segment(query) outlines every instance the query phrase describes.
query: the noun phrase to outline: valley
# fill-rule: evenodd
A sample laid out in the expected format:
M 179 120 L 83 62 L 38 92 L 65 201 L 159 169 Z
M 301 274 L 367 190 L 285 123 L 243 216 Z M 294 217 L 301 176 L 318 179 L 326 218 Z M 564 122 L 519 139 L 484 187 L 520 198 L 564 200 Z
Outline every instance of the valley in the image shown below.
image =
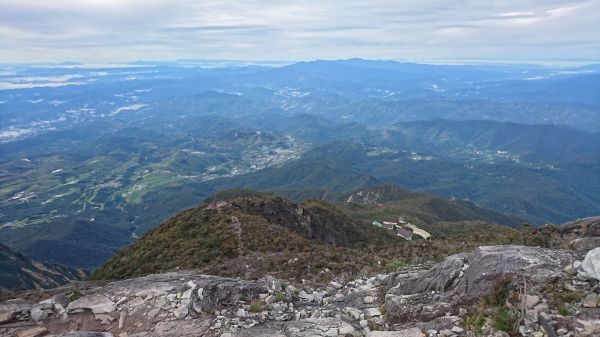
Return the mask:
M 274 67 L 265 65 L 220 67 L 209 63 L 191 65 L 185 62 L 92 66 L 74 64 L 42 67 L 9 66 L 2 73 L 0 141 L 0 242 L 33 258 L 74 267 L 96 268 L 120 249 L 181 210 L 195 206 L 214 193 L 225 189 L 246 188 L 273 192 L 293 200 L 320 199 L 339 204 L 350 191 L 389 183 L 449 200 L 463 200 L 515 218 L 509 225 L 556 223 L 600 213 L 600 200 L 595 192 L 600 184 L 600 141 L 598 136 L 598 101 L 589 91 L 599 84 L 595 71 L 574 69 L 568 74 L 545 68 L 530 68 L 525 76 L 520 67 L 430 65 L 353 59 L 338 61 L 315 61 Z M 588 89 L 544 96 L 566 81 Z M 537 93 L 535 105 L 528 99 L 532 91 Z M 499 92 L 496 98 L 489 95 L 490 87 Z
M 334 0 L 330 1 L 0 0 L 0 337 L 600 337 L 600 24 L 600 0 L 448 1 Z

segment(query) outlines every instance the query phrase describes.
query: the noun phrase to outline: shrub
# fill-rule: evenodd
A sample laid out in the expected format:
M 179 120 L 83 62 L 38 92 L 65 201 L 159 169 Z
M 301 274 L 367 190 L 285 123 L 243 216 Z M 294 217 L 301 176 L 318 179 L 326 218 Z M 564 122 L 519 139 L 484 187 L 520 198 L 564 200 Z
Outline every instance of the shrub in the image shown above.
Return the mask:
M 387 312 L 387 308 L 385 304 L 382 304 L 379 309 L 380 309 L 380 311 L 383 317 L 386 317 Z
M 388 273 L 396 271 L 401 268 L 409 265 L 405 262 L 400 260 L 390 260 L 392 261 L 387 261 L 383 267 L 381 267 L 381 270 L 386 273 Z
M 560 306 L 558 309 L 560 315 L 564 316 L 568 316 L 572 315 L 571 311 L 567 308 L 564 306 Z
M 261 303 L 258 301 L 252 301 L 250 304 L 249 308 L 249 312 L 253 313 L 257 313 L 262 311 L 263 307 L 262 303 Z
M 280 292 L 275 295 L 275 302 L 287 302 L 287 297 L 285 293 L 281 292 Z
M 559 296 L 562 301 L 566 303 L 573 303 L 581 301 L 583 297 L 584 293 L 582 292 L 561 292 Z
M 513 324 L 514 319 L 512 313 L 505 308 L 501 307 L 497 309 L 496 314 L 494 318 L 494 326 L 496 330 L 505 331 L 503 332 L 511 333 L 513 329 Z
M 491 294 L 484 297 L 484 303 L 489 306 L 504 306 L 509 295 L 509 287 L 512 280 L 509 276 L 504 278 L 500 279 L 494 284 Z
M 484 316 L 480 314 L 475 314 L 471 315 L 468 315 L 464 317 L 463 322 L 466 329 L 475 332 L 476 334 L 480 334 L 481 333 L 486 321 Z

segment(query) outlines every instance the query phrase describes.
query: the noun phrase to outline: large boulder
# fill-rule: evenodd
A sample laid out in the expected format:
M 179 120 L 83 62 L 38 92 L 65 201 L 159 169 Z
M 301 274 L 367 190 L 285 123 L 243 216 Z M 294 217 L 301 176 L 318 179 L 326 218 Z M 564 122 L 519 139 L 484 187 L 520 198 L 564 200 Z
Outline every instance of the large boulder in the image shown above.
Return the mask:
M 33 304 L 30 303 L 22 299 L 13 299 L 0 303 L 0 324 L 10 322 L 15 319 L 18 315 L 29 314 L 33 308 Z
M 552 282 L 557 279 L 565 266 L 571 263 L 575 258 L 572 251 L 509 245 L 507 246 L 490 246 L 480 247 L 470 254 L 459 254 L 451 256 L 428 271 L 411 273 L 407 276 L 401 273 L 394 277 L 395 283 L 388 291 L 386 297 L 386 305 L 388 321 L 393 324 L 402 322 L 422 320 L 427 321 L 453 311 L 460 304 L 470 303 L 492 292 L 495 286 L 502 280 L 512 281 L 516 277 L 524 277 L 536 284 Z
M 425 337 L 425 335 L 420 329 L 416 328 L 408 328 L 410 329 L 406 329 L 397 331 L 373 331 L 368 334 L 368 337 Z
M 578 252 L 586 252 L 600 246 L 600 236 L 589 236 L 587 237 L 577 238 L 570 242 L 570 247 L 574 250 Z
M 78 332 L 73 332 L 65 334 L 56 337 L 113 337 L 113 334 L 109 332 L 96 332 L 80 331 L 76 331 Z
M 300 337 L 339 336 L 353 335 L 355 332 L 360 335 L 363 335 L 357 332 L 353 326 L 341 320 L 334 318 L 309 318 L 298 321 L 287 322 L 284 329 L 284 334 L 287 336 Z
M 571 221 L 567 222 L 557 226 L 556 227 L 559 232 L 566 234 L 574 234 L 580 236 L 600 236 L 600 216 L 596 216 L 592 217 L 584 218 Z
M 556 230 L 560 233 L 563 239 L 570 241 L 570 248 L 582 254 L 590 250 L 600 246 L 600 216 L 595 216 L 593 217 L 583 218 L 572 221 L 556 226 Z
M 86 310 L 90 310 L 93 314 L 108 314 L 113 312 L 116 308 L 116 304 L 104 295 L 98 294 L 93 294 L 91 295 L 87 295 L 76 300 L 70 303 L 69 304 L 66 309 L 70 313 L 82 312 Z
M 592 279 L 600 281 L 600 247 L 594 249 L 589 251 L 586 255 L 581 265 L 578 273 L 581 278 L 588 279 Z
M 200 275 L 193 271 L 179 271 L 145 276 L 111 283 L 103 287 L 103 294 L 114 299 L 125 297 L 129 298 L 138 297 L 144 298 L 149 296 L 155 298 L 182 293 L 196 308 L 208 311 L 218 308 L 229 307 L 241 299 L 257 299 L 260 293 L 267 293 L 281 290 L 281 284 L 270 278 L 266 278 L 256 281 L 248 281 L 209 275 Z
M 570 251 L 566 250 L 548 249 L 535 247 L 517 246 L 493 246 L 481 247 L 476 250 L 467 258 L 469 265 L 464 272 L 464 277 L 457 283 L 456 294 L 463 300 L 470 301 L 489 294 L 500 278 L 512 278 L 516 276 L 524 276 L 536 283 L 548 283 L 556 280 L 566 266 L 572 263 L 576 256 Z

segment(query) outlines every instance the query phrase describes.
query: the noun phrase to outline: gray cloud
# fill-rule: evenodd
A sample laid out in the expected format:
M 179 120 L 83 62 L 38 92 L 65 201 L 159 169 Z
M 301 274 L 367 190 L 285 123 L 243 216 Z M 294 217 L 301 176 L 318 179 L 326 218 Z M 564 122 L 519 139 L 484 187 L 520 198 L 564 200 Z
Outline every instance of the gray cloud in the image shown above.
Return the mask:
M 519 1 L 441 0 L 306 1 L 244 0 L 238 1 L 196 0 L 0 0 L 0 62 L 36 62 L 74 60 L 92 62 L 123 61 L 140 59 L 215 58 L 256 60 L 267 59 L 291 60 L 360 57 L 386 59 L 439 60 L 482 60 L 532 62 L 571 60 L 600 61 L 600 0 L 523 0 Z

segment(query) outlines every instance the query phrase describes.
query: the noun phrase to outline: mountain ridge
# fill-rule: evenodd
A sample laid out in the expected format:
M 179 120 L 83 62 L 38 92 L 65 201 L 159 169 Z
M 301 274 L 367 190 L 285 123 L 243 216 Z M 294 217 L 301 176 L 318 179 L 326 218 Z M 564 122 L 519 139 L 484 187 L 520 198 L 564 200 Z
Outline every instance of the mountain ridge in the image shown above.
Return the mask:
M 318 200 L 308 200 L 301 203 L 296 203 L 271 193 L 264 193 L 248 190 L 230 190 L 215 194 L 199 206 L 181 212 L 145 234 L 135 242 L 118 253 L 92 274 L 92 279 L 118 279 L 181 268 L 185 269 L 199 268 L 209 273 L 225 276 L 263 275 L 267 273 L 284 274 L 288 277 L 302 278 L 329 277 L 321 274 L 313 275 L 311 265 L 327 265 L 333 275 L 345 270 L 349 273 L 356 273 L 361 268 L 385 268 L 376 263 L 376 259 L 391 261 L 397 252 L 418 250 L 422 255 L 407 254 L 403 259 L 425 260 L 439 258 L 442 251 L 455 251 L 464 246 L 484 242 L 508 242 L 516 238 L 516 230 L 469 216 L 461 216 L 460 208 L 449 216 L 432 216 L 428 219 L 421 214 L 414 217 L 418 225 L 425 224 L 434 236 L 434 242 L 408 241 L 396 236 L 395 232 L 376 227 L 371 224 L 375 217 L 384 218 L 388 215 L 413 217 L 414 213 L 406 214 L 400 206 L 374 210 L 366 208 L 354 208 L 343 203 L 338 205 Z M 480 234 L 474 241 L 456 245 L 464 239 L 458 239 L 465 230 Z M 285 262 L 300 259 L 298 263 Z M 451 209 L 453 204 L 443 204 Z
M 84 270 L 80 269 L 69 268 L 57 265 L 43 263 L 31 259 L 19 253 L 15 252 L 8 247 L 0 243 L 0 290 L 15 289 L 20 290 L 35 289 L 52 288 L 68 284 L 85 278 L 87 274 Z

